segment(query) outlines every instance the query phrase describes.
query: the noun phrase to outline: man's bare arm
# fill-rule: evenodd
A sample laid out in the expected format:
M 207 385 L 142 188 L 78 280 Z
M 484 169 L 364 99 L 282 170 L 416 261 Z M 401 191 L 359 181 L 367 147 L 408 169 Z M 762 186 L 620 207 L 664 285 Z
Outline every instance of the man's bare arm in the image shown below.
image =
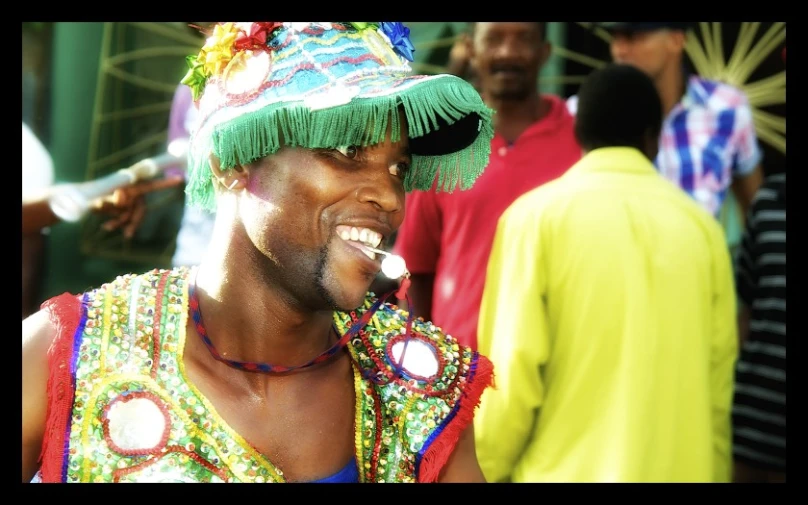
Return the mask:
M 48 350 L 56 334 L 56 330 L 50 321 L 48 311 L 40 310 L 24 320 L 22 324 L 23 335 L 22 350 L 22 482 L 30 482 L 39 467 L 39 459 L 45 430 L 47 411 L 47 385 L 49 372 L 48 359 Z
M 748 213 L 755 195 L 762 184 L 763 180 L 763 173 L 762 168 L 759 164 L 752 172 L 744 176 L 739 176 L 734 178 L 732 184 L 732 189 L 735 196 L 741 207 L 744 218 Z
M 440 475 L 439 482 L 444 483 L 482 483 L 486 482 L 485 478 L 477 460 L 473 428 L 473 424 L 465 429 Z
M 42 230 L 60 222 L 60 218 L 55 215 L 51 209 L 49 202 L 50 192 L 44 192 L 36 196 L 22 201 L 22 236 L 31 235 L 40 233 Z

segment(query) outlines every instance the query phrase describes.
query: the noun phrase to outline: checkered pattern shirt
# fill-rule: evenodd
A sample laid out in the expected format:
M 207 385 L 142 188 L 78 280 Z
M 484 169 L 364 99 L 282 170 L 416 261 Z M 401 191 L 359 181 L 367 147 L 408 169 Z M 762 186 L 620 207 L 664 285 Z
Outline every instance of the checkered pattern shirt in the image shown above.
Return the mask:
M 685 96 L 664 119 L 658 155 L 654 163 L 662 175 L 679 186 L 696 200 L 710 213 L 717 216 L 734 177 L 749 175 L 762 160 L 762 152 L 759 146 L 749 103 L 743 92 L 727 84 L 692 76 L 688 80 Z M 568 99 L 568 106 L 573 115 L 577 109 L 577 95 Z

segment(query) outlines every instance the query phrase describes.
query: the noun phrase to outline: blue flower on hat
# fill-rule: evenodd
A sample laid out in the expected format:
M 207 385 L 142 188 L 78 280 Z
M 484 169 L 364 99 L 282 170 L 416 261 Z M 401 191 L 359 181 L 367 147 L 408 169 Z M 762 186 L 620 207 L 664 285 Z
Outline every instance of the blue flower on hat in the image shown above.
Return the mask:
M 415 49 L 409 38 L 410 29 L 400 22 L 380 22 L 379 31 L 389 40 L 395 51 L 410 61 L 414 61 L 413 52 Z

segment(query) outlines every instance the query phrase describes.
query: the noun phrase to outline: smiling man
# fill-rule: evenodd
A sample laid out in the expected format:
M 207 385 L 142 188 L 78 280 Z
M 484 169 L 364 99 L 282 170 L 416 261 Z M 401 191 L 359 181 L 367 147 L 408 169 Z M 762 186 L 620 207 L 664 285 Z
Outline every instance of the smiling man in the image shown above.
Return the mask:
M 491 363 L 430 324 L 416 319 L 367 291 L 381 265 L 373 249 L 382 248 L 403 221 L 406 191 L 431 188 L 436 179 L 445 190 L 469 188 L 486 165 L 492 133 L 491 113 L 471 86 L 455 76 L 410 76 L 412 48 L 402 23 L 259 23 L 217 23 L 199 55 L 188 59 L 190 69 L 185 79 L 198 103 L 200 122 L 192 136 L 187 190 L 190 203 L 217 211 L 211 246 L 198 268 L 177 268 L 123 276 L 83 295 L 59 295 L 23 323 L 23 480 L 58 482 L 482 482 L 470 423 L 482 392 L 492 381 Z

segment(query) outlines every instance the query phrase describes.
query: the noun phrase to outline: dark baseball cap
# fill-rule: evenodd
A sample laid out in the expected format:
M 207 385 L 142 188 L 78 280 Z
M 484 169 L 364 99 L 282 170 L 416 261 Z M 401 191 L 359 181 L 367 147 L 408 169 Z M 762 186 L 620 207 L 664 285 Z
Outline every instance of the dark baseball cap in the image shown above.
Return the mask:
M 695 23 L 687 22 L 603 22 L 599 23 L 595 23 L 598 27 L 602 28 L 609 32 L 634 32 L 651 31 L 663 29 L 687 31 L 695 26 Z

